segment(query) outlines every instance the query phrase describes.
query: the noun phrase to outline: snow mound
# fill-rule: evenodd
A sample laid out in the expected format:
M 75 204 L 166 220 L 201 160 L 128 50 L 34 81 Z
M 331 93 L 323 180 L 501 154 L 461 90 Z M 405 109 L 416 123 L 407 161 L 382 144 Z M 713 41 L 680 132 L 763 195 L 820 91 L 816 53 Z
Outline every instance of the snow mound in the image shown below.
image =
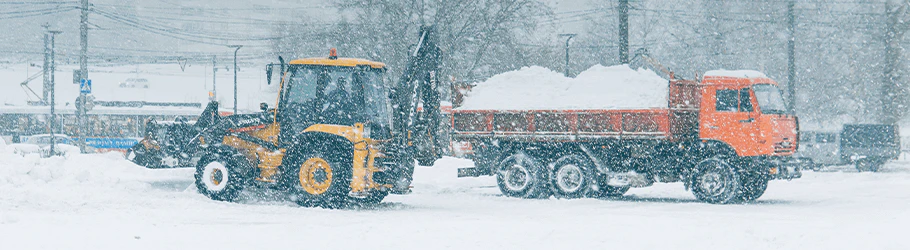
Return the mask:
M 42 158 L 37 154 L 27 154 L 23 155 L 6 152 L 0 152 L 0 191 L 0 203 L 7 204 L 15 204 L 19 206 L 54 207 L 62 205 L 109 202 L 120 194 L 127 195 L 133 195 L 144 192 L 150 189 L 152 180 L 170 179 L 176 177 L 173 173 L 165 172 L 158 172 L 138 166 L 124 159 L 121 154 L 69 154 L 64 157 L 57 156 Z
M 758 71 L 752 70 L 712 70 L 706 72 L 704 76 L 709 77 L 726 77 L 747 78 L 768 78 L 766 75 Z
M 644 69 L 633 70 L 626 65 L 608 66 L 595 65 L 574 78 L 565 77 L 560 73 L 539 66 L 525 67 L 521 69 L 496 75 L 483 82 L 478 83 L 465 97 L 463 104 L 458 110 L 562 110 L 659 108 L 667 106 L 668 80 L 662 78 L 652 71 Z

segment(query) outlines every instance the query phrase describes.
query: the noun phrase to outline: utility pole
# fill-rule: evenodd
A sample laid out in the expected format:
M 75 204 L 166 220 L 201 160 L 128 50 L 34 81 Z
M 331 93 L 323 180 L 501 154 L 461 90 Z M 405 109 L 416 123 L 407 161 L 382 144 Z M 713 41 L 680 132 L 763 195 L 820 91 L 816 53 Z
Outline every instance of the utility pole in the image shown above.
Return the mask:
M 49 156 L 55 155 L 55 143 L 56 145 L 55 131 L 57 127 L 56 123 L 55 108 L 55 63 L 54 59 L 55 55 L 55 35 L 62 33 L 62 31 L 48 31 L 49 40 L 50 46 L 50 52 L 49 56 L 50 60 L 49 65 L 49 69 L 44 69 L 50 72 L 50 97 L 49 101 L 50 109 L 50 117 L 49 121 L 50 127 L 50 137 L 51 143 L 50 145 Z
M 48 69 L 50 68 L 50 53 L 51 48 L 50 43 L 50 38 L 51 34 L 49 32 L 50 24 L 45 24 L 41 26 L 44 27 L 46 32 L 44 36 L 44 60 L 42 68 L 43 72 L 43 78 L 42 99 L 40 105 L 47 105 L 49 98 L 49 93 L 51 88 L 51 73 Z
M 570 33 L 568 34 L 559 34 L 559 37 L 568 37 L 566 38 L 565 49 L 565 72 L 564 74 L 567 78 L 569 75 L 569 50 L 570 40 L 578 34 Z
M 217 69 L 216 64 L 216 56 L 213 56 L 212 62 L 213 64 L 213 76 L 212 95 L 212 101 L 218 101 L 217 97 L 216 78 Z
M 237 54 L 239 50 L 239 49 L 243 47 L 242 45 L 232 45 L 227 47 L 231 48 L 235 48 L 234 55 L 234 66 L 233 70 L 234 76 L 234 87 L 233 91 L 234 97 L 234 114 L 238 114 L 237 103 L 238 105 L 237 74 Z
M 88 26 L 89 2 L 88 0 L 81 0 L 80 31 L 80 41 L 79 76 L 78 78 L 80 82 L 89 79 L 88 75 L 87 64 L 88 34 Z M 78 127 L 79 145 L 82 152 L 86 151 L 85 142 L 86 144 L 85 133 L 88 129 L 86 126 L 86 113 L 85 106 L 86 95 L 80 91 L 79 97 L 77 102 L 81 102 L 77 111 L 76 109 Z
M 629 0 L 619 0 L 618 13 L 619 11 L 619 56 L 621 64 L 630 64 L 629 55 L 629 26 L 628 22 L 629 6 Z
M 788 98 L 789 96 L 788 105 L 790 112 L 795 114 L 796 108 L 796 77 L 795 54 L 795 39 L 796 26 L 794 9 L 795 5 L 795 0 L 789 0 L 787 7 L 788 9 L 788 30 L 789 34 L 788 47 Z

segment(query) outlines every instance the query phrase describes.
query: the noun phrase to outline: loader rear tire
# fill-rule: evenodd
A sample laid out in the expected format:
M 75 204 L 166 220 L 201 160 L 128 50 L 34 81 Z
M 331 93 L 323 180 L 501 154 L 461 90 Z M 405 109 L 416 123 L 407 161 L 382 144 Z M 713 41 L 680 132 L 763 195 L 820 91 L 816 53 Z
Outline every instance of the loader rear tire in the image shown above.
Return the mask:
M 333 209 L 349 207 L 354 198 L 349 198 L 351 178 L 352 159 L 351 152 L 346 152 L 342 149 L 325 145 L 305 149 L 301 148 L 292 150 L 288 164 L 283 164 L 282 168 L 283 178 L 282 183 L 287 186 L 291 199 L 301 206 L 308 207 L 320 207 Z
M 199 192 L 213 200 L 226 201 L 235 201 L 249 181 L 246 173 L 251 169 L 247 160 L 241 155 L 228 155 L 217 153 L 210 153 L 201 158 L 197 165 L 195 173 L 195 184 Z
M 507 196 L 521 198 L 544 198 L 549 195 L 548 184 L 548 174 L 545 168 L 535 158 L 519 151 L 513 154 L 502 161 L 497 168 L 496 175 L 497 183 L 502 193 Z

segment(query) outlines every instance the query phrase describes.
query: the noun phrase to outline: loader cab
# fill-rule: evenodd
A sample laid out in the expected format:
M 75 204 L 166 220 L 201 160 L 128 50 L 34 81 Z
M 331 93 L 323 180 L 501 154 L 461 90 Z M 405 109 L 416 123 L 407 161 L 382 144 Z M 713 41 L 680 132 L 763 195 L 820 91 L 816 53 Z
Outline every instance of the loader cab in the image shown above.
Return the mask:
M 284 75 L 277 107 L 276 119 L 282 126 L 281 131 L 302 131 L 308 127 L 317 124 L 323 124 L 351 126 L 361 122 L 378 132 L 391 130 L 391 109 L 388 86 L 385 82 L 385 65 L 381 63 L 351 58 L 338 58 L 334 55 L 327 58 L 312 58 L 293 60 L 288 63 L 287 70 Z M 385 133 L 375 133 L 375 137 Z
M 728 145 L 740 156 L 789 156 L 795 152 L 797 145 L 797 130 L 796 117 L 788 111 L 777 83 L 760 72 L 750 71 L 710 71 L 705 74 L 702 83 L 702 97 L 699 133 L 702 139 L 720 141 Z

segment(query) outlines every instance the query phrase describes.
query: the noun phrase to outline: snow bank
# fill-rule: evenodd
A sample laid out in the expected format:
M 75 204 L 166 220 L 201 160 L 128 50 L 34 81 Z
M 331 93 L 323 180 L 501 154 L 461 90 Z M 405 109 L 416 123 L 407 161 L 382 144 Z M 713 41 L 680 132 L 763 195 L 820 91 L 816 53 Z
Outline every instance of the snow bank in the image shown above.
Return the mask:
M 140 167 L 124 159 L 120 153 L 98 154 L 70 154 L 64 157 L 41 158 L 38 154 L 14 154 L 8 151 L 0 152 L 0 191 L 0 203 L 19 206 L 50 208 L 61 205 L 111 202 L 119 196 L 128 196 L 143 192 L 151 188 L 150 180 L 177 178 L 173 174 L 160 172 Z
M 668 80 L 662 78 L 652 71 L 644 69 L 633 70 L 626 65 L 608 66 L 595 65 L 574 78 L 565 77 L 560 73 L 538 66 L 526 67 L 519 70 L 499 74 L 479 83 L 465 96 L 464 103 L 458 110 L 525 110 L 542 109 L 557 110 L 580 109 L 620 109 L 659 108 L 667 106 Z
M 729 77 L 748 78 L 768 78 L 766 75 L 758 71 L 750 70 L 712 70 L 706 72 L 704 76 Z

